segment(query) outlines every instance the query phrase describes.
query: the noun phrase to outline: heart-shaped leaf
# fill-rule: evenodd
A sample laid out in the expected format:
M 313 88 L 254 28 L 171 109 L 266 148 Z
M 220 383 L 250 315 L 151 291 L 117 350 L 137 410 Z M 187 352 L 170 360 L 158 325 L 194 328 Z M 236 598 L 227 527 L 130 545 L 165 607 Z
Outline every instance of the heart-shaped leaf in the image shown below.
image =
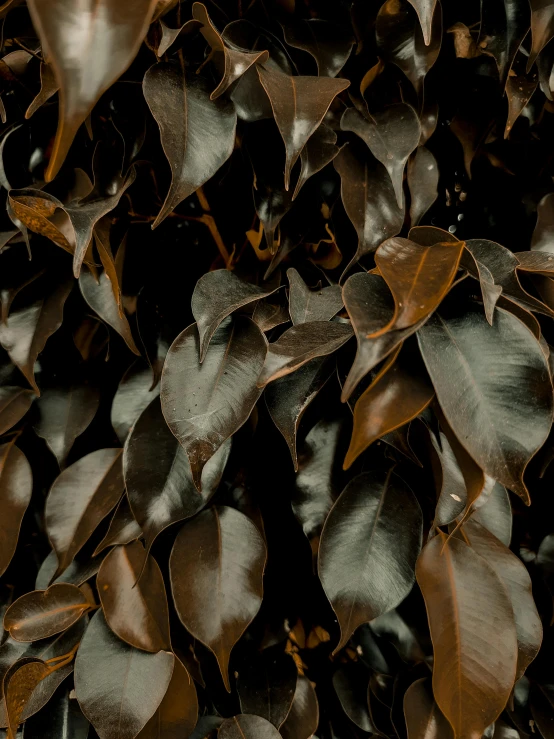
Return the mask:
M 18 641 L 29 642 L 44 639 L 65 630 L 78 620 L 91 605 L 81 590 L 74 585 L 61 583 L 53 585 L 45 591 L 37 590 L 27 593 L 16 600 L 7 611 L 4 618 L 4 628 L 10 632 L 11 637 Z
M 31 468 L 24 454 L 15 444 L 14 441 L 0 445 L 0 518 L 3 522 L 0 538 L 0 575 L 3 575 L 15 552 L 22 520 L 31 498 L 33 483 Z

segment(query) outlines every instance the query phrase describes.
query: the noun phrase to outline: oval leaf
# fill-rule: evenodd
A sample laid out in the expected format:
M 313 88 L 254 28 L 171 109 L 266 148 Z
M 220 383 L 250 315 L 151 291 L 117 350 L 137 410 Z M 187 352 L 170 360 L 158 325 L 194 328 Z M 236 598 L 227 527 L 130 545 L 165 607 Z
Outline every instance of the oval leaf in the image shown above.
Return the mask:
M 10 632 L 11 637 L 18 641 L 29 642 L 43 639 L 65 630 L 78 620 L 91 605 L 81 590 L 74 585 L 63 583 L 53 585 L 46 590 L 36 590 L 26 594 L 17 599 L 6 612 L 4 619 L 4 628 Z
M 408 736 L 408 739 L 454 739 L 452 728 L 449 723 L 439 709 L 434 699 L 429 678 L 423 678 L 412 683 L 404 695 L 403 706 Z

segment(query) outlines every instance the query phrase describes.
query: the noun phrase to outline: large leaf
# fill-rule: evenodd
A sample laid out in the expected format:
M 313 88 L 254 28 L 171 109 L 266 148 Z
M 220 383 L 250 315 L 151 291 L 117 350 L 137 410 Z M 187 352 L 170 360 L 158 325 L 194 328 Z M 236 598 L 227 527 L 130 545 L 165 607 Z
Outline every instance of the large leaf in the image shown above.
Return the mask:
M 161 405 L 167 424 L 187 453 L 195 486 L 200 490 L 202 470 L 224 442 L 243 425 L 248 418 L 261 392 L 256 383 L 262 368 L 266 352 L 266 340 L 256 324 L 247 317 L 227 318 L 214 334 L 203 363 L 199 361 L 199 338 L 196 325 L 190 326 L 179 335 L 170 347 L 164 367 L 161 384 Z
M 339 497 L 326 520 L 321 537 L 319 561 L 319 575 L 324 589 L 338 618 L 341 634 L 336 651 L 345 645 L 357 627 L 396 607 L 410 591 L 415 580 L 414 566 L 421 547 L 423 522 L 420 507 L 413 493 L 391 469 L 387 472 L 374 472 L 362 474 L 351 481 Z
M 168 606 L 162 574 L 155 559 L 147 553 L 140 542 L 135 541 L 124 546 L 115 546 L 101 564 L 97 578 L 97 586 L 105 617 L 110 628 L 118 637 L 132 646 L 150 652 L 157 652 L 170 647 Z
M 53 579 L 63 572 L 88 539 L 96 527 L 118 502 L 124 489 L 121 461 L 122 450 L 117 448 L 98 450 L 87 455 L 63 471 L 53 484 L 46 501 L 45 512 L 45 521 L 47 533 L 58 559 L 58 565 Z
M 101 609 L 94 615 L 80 644 L 75 663 L 75 692 L 83 712 L 92 724 L 101 739 L 134 739 L 155 713 L 168 689 L 174 668 L 174 655 L 164 651 L 154 654 L 134 648 L 118 639 L 108 627 Z
M 453 739 L 453 733 L 452 728 L 439 709 L 434 699 L 430 683 L 427 678 L 422 678 L 412 683 L 404 695 L 403 704 L 404 715 L 409 739 Z
M 329 320 L 335 316 L 343 306 L 341 288 L 337 285 L 332 285 L 320 289 L 310 290 L 296 269 L 290 268 L 287 272 L 289 283 L 289 310 L 293 324 L 295 325 L 312 321 L 322 321 Z
M 123 461 L 126 488 L 131 508 L 144 534 L 147 552 L 161 531 L 173 524 L 191 517 L 204 507 L 217 488 L 230 452 L 231 440 L 225 442 L 203 468 L 200 493 L 195 487 L 188 458 L 184 449 L 168 428 L 161 411 L 159 400 L 155 399 L 142 414 L 132 430 L 124 450 Z
M 55 0 L 46 4 L 38 0 L 29 0 L 29 10 L 46 56 L 53 67 L 60 90 L 60 118 L 53 150 L 46 175 L 48 181 L 54 178 L 63 162 L 79 127 L 83 123 L 102 94 L 131 64 L 145 35 L 156 4 L 156 0 L 140 0 L 132 6 L 122 5 L 115 0 L 88 0 L 76 6 L 69 0 Z
M 159 127 L 162 145 L 170 166 L 172 175 L 171 185 L 161 210 L 153 224 L 155 228 L 175 207 L 212 177 L 231 155 L 235 141 L 236 115 L 232 103 L 223 99 L 211 100 L 209 85 L 202 75 L 198 75 L 181 64 L 161 62 L 150 68 L 144 77 L 143 90 L 148 105 Z
M 225 720 L 223 722 L 219 728 L 218 733 L 219 739 L 280 739 L 281 735 L 273 725 L 265 719 L 259 716 L 248 714 L 241 714 Z
M 511 605 L 506 590 L 491 566 L 463 542 L 440 533 L 425 546 L 417 563 L 417 578 L 425 600 L 434 649 L 433 692 L 439 707 L 452 726 L 457 739 L 474 739 L 482 735 L 486 727 L 496 719 L 507 703 L 516 675 L 517 651 L 516 633 Z
M 227 507 L 218 507 L 206 510 L 183 525 L 175 541 L 170 558 L 170 574 L 172 591 L 176 609 L 180 619 L 191 635 L 207 646 L 215 654 L 226 688 L 230 691 L 228 667 L 231 650 L 260 608 L 263 589 L 263 575 L 266 559 L 265 544 L 256 526 L 243 513 Z
M 2 523 L 0 530 L 0 575 L 4 574 L 15 552 L 22 520 L 31 498 L 33 483 L 31 468 L 23 452 L 11 442 L 0 445 L 0 519 Z
M 487 474 L 518 494 L 528 503 L 529 495 L 522 476 L 529 461 L 546 440 L 552 423 L 552 389 L 548 367 L 540 346 L 528 329 L 516 318 L 500 308 L 495 313 L 494 325 L 490 327 L 481 311 L 474 309 L 446 319 L 436 314 L 418 331 L 420 347 L 440 404 L 450 426 L 468 452 Z

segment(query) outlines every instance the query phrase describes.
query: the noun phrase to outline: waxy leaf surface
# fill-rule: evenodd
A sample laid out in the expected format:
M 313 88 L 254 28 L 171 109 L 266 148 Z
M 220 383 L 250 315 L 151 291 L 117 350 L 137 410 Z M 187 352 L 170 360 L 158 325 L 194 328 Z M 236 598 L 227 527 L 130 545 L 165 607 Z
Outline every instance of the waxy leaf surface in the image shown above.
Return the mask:
M 22 520 L 31 498 L 33 483 L 32 470 L 24 454 L 12 441 L 4 444 L 0 445 L 0 514 L 3 525 L 0 531 L 0 575 L 4 574 L 15 552 Z
M 78 620 L 91 605 L 82 591 L 74 585 L 58 583 L 43 591 L 38 590 L 27 593 L 16 600 L 7 611 L 4 620 L 4 628 L 10 632 L 11 637 L 19 641 L 30 642 L 46 638 L 65 630 Z

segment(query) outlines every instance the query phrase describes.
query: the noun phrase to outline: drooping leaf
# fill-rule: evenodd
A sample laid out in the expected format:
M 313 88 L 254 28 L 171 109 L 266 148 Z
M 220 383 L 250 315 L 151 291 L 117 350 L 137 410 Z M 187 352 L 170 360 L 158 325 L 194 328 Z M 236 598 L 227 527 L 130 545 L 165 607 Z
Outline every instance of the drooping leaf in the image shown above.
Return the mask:
M 116 448 L 99 450 L 86 455 L 63 471 L 55 481 L 46 500 L 45 519 L 47 533 L 58 559 L 58 565 L 54 578 L 63 572 L 88 539 L 98 524 L 115 506 L 119 500 L 123 491 L 123 481 L 121 460 L 122 450 Z
M 63 203 L 53 196 L 42 191 L 30 188 L 19 190 L 10 190 L 8 197 L 9 204 L 13 213 L 29 231 L 44 236 L 69 253 L 74 254 L 75 250 L 75 240 L 74 233 L 71 233 L 71 225 L 68 215 L 64 212 Z
M 77 7 L 66 0 L 56 0 L 47 6 L 39 0 L 29 0 L 29 10 L 43 48 L 54 70 L 57 83 L 60 89 L 60 118 L 53 149 L 46 175 L 47 182 L 52 180 L 62 165 L 79 127 L 85 120 L 104 91 L 110 87 L 131 64 L 145 35 L 156 4 L 156 0 L 141 0 L 132 7 L 122 7 L 114 0 L 104 0 L 98 5 L 89 1 Z M 77 43 L 67 44 L 67 38 L 74 38 Z
M 515 122 L 519 117 L 537 88 L 539 79 L 537 69 L 531 69 L 526 75 L 523 70 L 524 57 L 522 53 L 519 58 L 520 64 L 517 64 L 518 74 L 515 69 L 518 58 L 510 71 L 506 84 L 506 94 L 508 101 L 508 115 L 504 134 L 504 138 L 508 138 Z
M 160 392 L 160 383 L 153 387 L 153 377 L 152 370 L 140 360 L 136 360 L 129 368 L 121 380 L 113 400 L 111 411 L 111 419 L 112 425 L 121 443 L 124 444 L 130 430 L 143 411 Z
M 134 739 L 152 717 L 160 705 L 169 686 L 174 668 L 174 655 L 163 650 L 155 654 L 134 648 L 117 638 L 108 627 L 101 609 L 93 616 L 79 647 L 75 663 L 75 692 L 83 713 L 92 724 L 101 739 Z
M 322 122 L 306 143 L 300 153 L 301 169 L 292 198 L 293 201 L 298 195 L 301 189 L 308 179 L 321 170 L 335 158 L 339 152 L 340 148 L 336 145 L 337 139 L 337 135 L 333 129 L 324 122 Z
M 189 459 L 193 480 L 197 489 L 201 490 L 201 477 L 203 468 L 225 441 L 245 423 L 261 392 L 256 383 L 262 368 L 266 351 L 266 339 L 252 320 L 242 317 L 226 319 L 214 333 L 203 363 L 199 362 L 199 338 L 196 325 L 192 325 L 180 334 L 170 347 L 164 367 L 161 384 L 161 404 L 165 419 L 171 431 L 183 446 Z M 228 392 L 232 392 L 233 404 L 228 402 Z
M 405 484 L 391 469 L 387 472 L 373 472 L 359 475 L 348 484 L 333 507 L 325 523 L 321 537 L 319 561 L 319 577 L 340 623 L 341 635 L 336 651 L 345 645 L 357 627 L 396 607 L 410 591 L 415 580 L 414 569 L 422 539 L 422 514 L 416 498 Z
M 265 719 L 259 716 L 248 714 L 241 714 L 231 718 L 225 719 L 219 727 L 218 734 L 219 739 L 278 739 L 282 736 L 273 725 Z
M 499 72 L 501 88 L 504 89 L 513 60 L 521 43 L 529 28 L 530 11 L 527 3 L 520 4 L 515 0 L 490 0 L 481 4 L 481 19 L 478 45 L 495 59 Z
M 349 324 L 343 323 L 320 321 L 312 321 L 308 323 L 301 323 L 290 328 L 275 342 L 271 343 L 268 348 L 264 364 L 258 379 L 258 386 L 262 387 L 275 380 L 297 370 L 311 360 L 331 354 L 345 344 L 351 337 L 353 332 Z
M 15 424 L 19 422 L 31 406 L 34 396 L 32 391 L 16 386 L 8 386 L 6 385 L 0 388 L 0 435 L 11 429 Z
M 456 737 L 470 739 L 482 735 L 485 730 L 498 716 L 505 706 L 515 679 L 517 656 L 516 632 L 508 594 L 492 567 L 466 544 L 456 538 L 447 539 L 446 534 L 438 533 L 423 549 L 416 568 L 417 578 L 425 600 L 434 650 L 433 692 L 439 708 L 452 726 Z
M 184 24 L 177 28 L 172 28 L 166 25 L 160 18 L 159 23 L 161 31 L 161 39 L 156 53 L 159 59 L 166 54 L 178 38 L 183 38 L 193 33 L 201 27 L 200 21 L 192 19 L 185 22 Z
M 23 657 L 14 664 L 4 675 L 2 688 L 6 709 L 9 736 L 15 738 L 19 727 L 24 709 L 37 685 L 46 677 L 50 669 L 43 661 L 35 657 Z
M 307 20 L 301 20 L 293 25 L 288 25 L 283 28 L 285 41 L 291 46 L 308 52 L 316 61 L 319 77 L 335 77 L 341 70 L 350 56 L 354 40 L 349 29 L 332 22 L 319 18 L 312 18 Z
M 228 666 L 231 650 L 259 610 L 261 603 L 263 587 L 262 581 L 266 558 L 265 544 L 257 528 L 244 514 L 226 506 L 207 509 L 183 525 L 175 541 L 170 558 L 170 574 L 172 591 L 176 609 L 182 623 L 193 636 L 207 646 L 215 654 L 226 688 L 230 691 Z
M 280 736 L 284 739 L 308 739 L 313 736 L 318 727 L 319 719 L 319 707 L 317 697 L 314 689 L 311 683 L 305 675 L 298 675 L 294 697 L 290 710 L 285 721 L 280 728 Z
M 425 44 L 429 45 L 431 41 L 433 26 L 433 17 L 437 0 L 409 0 L 410 3 L 416 11 L 420 22 Z
M 237 685 L 237 691 L 239 696 L 241 711 L 263 717 L 277 728 L 283 724 L 290 710 L 295 692 L 297 680 L 297 669 L 292 657 L 278 648 L 265 649 L 262 654 L 244 662 L 244 667 L 238 670 Z
M 399 208 L 403 208 L 403 176 L 406 163 L 410 155 L 418 145 L 421 134 L 418 116 L 412 107 L 404 103 L 400 103 L 386 108 L 381 112 L 363 115 L 355 108 L 348 108 L 344 113 L 341 119 L 341 129 L 355 133 L 365 142 L 376 159 L 386 168 L 392 183 Z
M 324 77 L 319 78 L 306 76 L 292 77 L 275 70 L 258 65 L 257 70 L 262 84 L 270 100 L 276 122 L 284 142 L 286 151 L 285 172 L 285 190 L 289 190 L 290 173 L 305 144 L 321 123 L 334 98 L 350 85 L 347 80 Z M 298 119 L 302 122 L 299 126 Z
M 170 649 L 168 606 L 162 574 L 155 559 L 147 553 L 140 542 L 135 541 L 124 546 L 115 546 L 103 561 L 98 572 L 97 583 L 98 591 L 106 620 L 111 630 L 121 639 L 136 648 L 155 653 Z
M 7 611 L 4 620 L 4 627 L 16 641 L 30 642 L 46 638 L 65 630 L 78 620 L 91 605 L 81 590 L 73 585 L 61 583 L 53 585 L 45 591 L 37 590 L 27 593 L 16 600 Z
M 338 313 L 343 306 L 341 288 L 337 285 L 333 285 L 312 291 L 306 284 L 296 269 L 290 268 L 287 272 L 289 283 L 289 310 L 293 324 L 295 325 L 312 321 L 322 321 L 329 320 Z
M 231 102 L 221 99 L 215 101 L 210 99 L 209 85 L 203 77 L 179 64 L 161 62 L 148 69 L 143 82 L 143 92 L 149 107 L 159 127 L 162 145 L 170 166 L 172 175 L 171 185 L 161 210 L 152 226 L 158 226 L 179 203 L 193 193 L 215 174 L 231 155 L 235 142 L 236 114 Z
M 56 693 L 46 709 L 37 716 L 26 721 L 24 731 L 28 739 L 87 739 L 90 725 L 80 709 L 76 698 L 71 697 L 71 687 L 65 687 Z
M 439 174 L 437 161 L 432 153 L 424 146 L 418 146 L 415 155 L 408 161 L 407 178 L 411 198 L 410 209 L 410 221 L 412 226 L 416 226 L 438 197 L 438 188 Z
M 94 557 L 108 547 L 127 544 L 141 537 L 143 533 L 140 526 L 134 517 L 130 507 L 127 495 L 124 495 L 120 501 L 111 520 L 108 530 L 105 536 L 95 549 L 93 556 Z
M 29 106 L 25 114 L 25 118 L 28 119 L 46 102 L 57 92 L 59 88 L 52 65 L 41 61 L 40 69 L 41 85 L 40 90 Z
M 493 326 L 489 325 L 481 312 L 475 309 L 446 319 L 435 314 L 418 332 L 420 348 L 442 409 L 455 434 L 472 457 L 487 474 L 518 494 L 524 501 L 529 502 L 529 496 L 522 475 L 528 462 L 545 441 L 552 423 L 552 391 L 547 364 L 539 344 L 525 326 L 508 312 L 500 309 L 496 310 Z M 500 382 L 503 388 L 502 397 L 496 392 Z
M 438 707 L 434 699 L 429 678 L 422 678 L 412 683 L 406 692 L 403 701 L 403 707 L 407 731 L 408 739 L 454 739 L 452 728 Z
M 435 526 L 443 526 L 453 522 L 457 517 L 463 513 L 467 506 L 467 490 L 465 480 L 453 450 L 446 435 L 439 429 L 438 439 L 430 431 L 431 441 L 440 462 L 440 489 L 435 510 L 434 522 Z
M 31 498 L 33 483 L 31 468 L 24 454 L 15 444 L 16 440 L 0 445 L 0 519 L 2 523 L 0 530 L 0 575 L 3 575 L 15 552 L 22 520 Z

